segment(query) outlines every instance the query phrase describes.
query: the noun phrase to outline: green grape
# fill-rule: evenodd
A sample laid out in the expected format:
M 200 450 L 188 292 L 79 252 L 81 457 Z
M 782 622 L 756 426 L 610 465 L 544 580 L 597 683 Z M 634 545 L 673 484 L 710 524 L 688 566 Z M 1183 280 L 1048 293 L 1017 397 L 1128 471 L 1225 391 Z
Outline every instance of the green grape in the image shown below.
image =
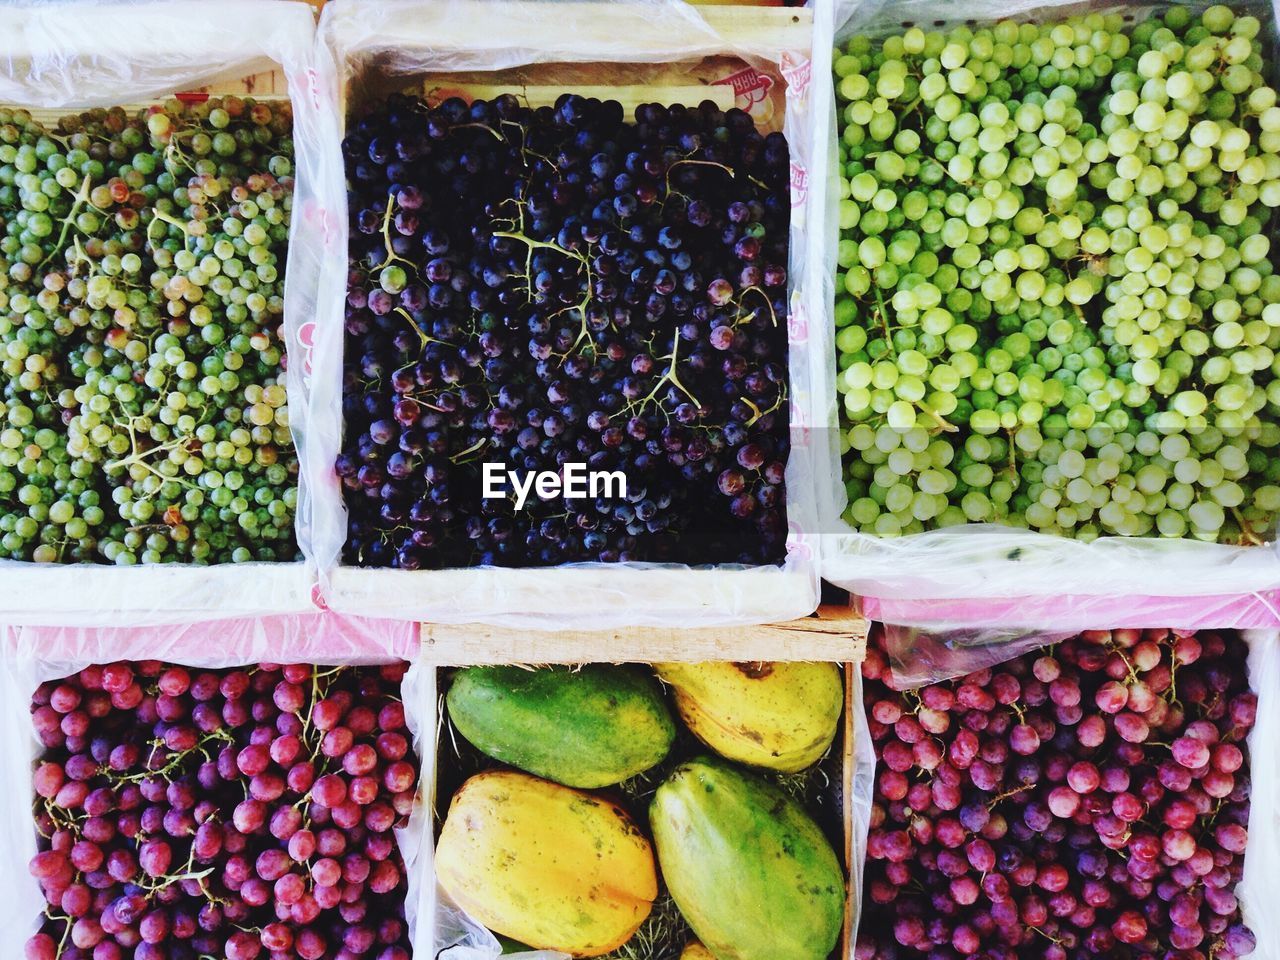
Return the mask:
M 296 559 L 291 519 L 296 499 L 297 462 L 290 433 L 282 364 L 283 267 L 292 201 L 290 107 L 231 97 L 187 106 L 174 100 L 156 111 L 133 115 L 120 108 L 89 110 L 47 130 L 21 110 L 0 110 L 0 180 L 16 189 L 0 188 L 0 250 L 8 280 L 0 293 L 10 318 L 0 320 L 0 507 L 0 557 L 41 562 L 153 563 Z M 274 509 L 263 514 L 201 515 L 202 495 L 227 471 Z
M 879 432 L 904 433 L 963 458 L 948 476 L 898 456 L 895 484 L 915 492 L 895 495 L 892 522 L 864 507 L 849 515 L 858 528 L 888 536 L 960 522 L 1002 522 L 1084 539 L 1105 535 L 1181 537 L 1255 543 L 1280 519 L 1280 471 L 1262 451 L 1280 444 L 1280 280 L 1271 257 L 1271 210 L 1280 207 L 1280 105 L 1261 76 L 1257 20 L 1216 5 L 1198 15 L 1176 6 L 1135 26 L 1113 15 L 1091 15 L 1055 22 L 964 26 L 945 32 L 916 28 L 880 41 L 855 37 L 835 61 L 845 133 L 882 115 L 867 99 L 873 90 L 888 102 L 915 87 L 913 108 L 876 121 L 881 150 L 850 170 L 840 215 L 842 283 L 836 309 L 843 409 L 849 424 Z M 870 434 L 845 455 L 852 472 Z M 888 228 L 887 212 L 898 211 L 902 227 Z M 865 347 L 876 362 L 853 356 Z

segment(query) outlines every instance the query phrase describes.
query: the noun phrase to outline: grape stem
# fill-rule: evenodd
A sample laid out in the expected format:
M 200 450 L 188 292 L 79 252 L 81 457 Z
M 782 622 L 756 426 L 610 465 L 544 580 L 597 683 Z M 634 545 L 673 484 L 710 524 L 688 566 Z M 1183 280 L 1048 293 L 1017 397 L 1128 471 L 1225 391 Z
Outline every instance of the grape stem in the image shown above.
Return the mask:
M 677 372 L 678 354 L 678 346 L 681 338 L 678 333 L 673 340 L 672 353 L 660 359 L 671 361 L 669 367 L 654 385 L 650 393 L 643 398 L 628 405 L 628 409 L 635 409 L 643 406 L 654 398 L 663 385 L 669 382 L 676 387 L 690 399 L 697 407 L 702 408 L 702 403 L 680 380 Z
M 419 338 L 423 347 L 431 343 L 435 343 L 445 345 L 442 341 L 437 340 L 427 335 L 418 325 L 411 315 L 403 307 L 397 307 L 392 311 L 404 317 Z
M 688 165 L 707 166 L 717 168 L 727 173 L 732 177 L 737 177 L 737 171 L 728 165 L 713 161 L 684 158 L 674 162 L 668 166 L 665 177 L 664 184 L 665 189 L 668 194 L 672 193 L 670 182 L 671 171 L 682 165 Z M 768 186 L 749 174 L 746 179 L 762 189 L 768 190 Z
M 745 317 L 742 316 L 742 312 L 741 302 L 749 292 L 755 292 L 765 299 L 765 303 L 769 310 L 772 326 L 777 327 L 777 315 L 772 303 L 766 292 L 758 286 L 753 285 L 745 288 L 739 298 L 738 304 L 739 312 L 739 319 L 735 322 L 735 326 L 748 322 L 756 316 L 756 312 L 753 311 Z
M 450 457 L 450 462 L 456 465 L 463 464 L 471 461 L 464 459 L 471 454 L 475 453 L 484 448 L 489 442 L 488 438 L 482 438 L 478 441 L 469 447 Z
M 390 236 L 390 227 L 395 196 L 388 192 L 386 208 L 384 214 L 381 232 L 384 242 L 384 247 L 386 254 L 386 259 L 372 269 L 379 271 L 391 263 L 396 261 L 405 263 L 416 270 L 416 265 L 394 253 Z
M 62 227 L 57 241 L 50 250 L 49 254 L 36 267 L 37 271 L 41 270 L 55 255 L 59 250 L 63 250 L 67 233 L 82 204 L 88 202 L 89 196 L 90 176 L 86 174 L 79 189 L 75 195 L 73 204 L 66 217 L 61 220 Z
M 572 353 L 584 339 L 590 340 L 590 332 L 587 325 L 587 308 L 593 300 L 592 291 L 593 278 L 589 258 L 582 254 L 565 248 L 555 243 L 535 240 L 518 231 L 494 231 L 493 237 L 516 240 L 525 244 L 527 248 L 526 267 L 526 282 L 530 298 L 532 298 L 532 257 L 534 249 L 547 249 L 577 261 L 585 271 L 584 289 L 586 293 L 580 302 L 555 313 L 554 316 L 575 310 L 579 312 L 581 320 L 579 333 L 566 353 Z M 521 204 L 520 211 L 521 222 L 519 230 L 523 230 L 524 208 Z
M 951 433 L 955 433 L 959 431 L 959 427 L 944 418 L 922 401 L 917 401 L 915 405 L 923 412 L 934 421 L 938 428 L 945 432 Z
M 895 349 L 893 343 L 889 327 L 887 313 L 884 301 L 881 293 L 878 287 L 873 285 L 877 304 L 876 314 L 879 320 L 883 330 L 885 339 L 891 349 Z
M 774 412 L 779 409 L 786 398 L 786 389 L 785 385 L 781 385 L 778 395 L 773 405 L 763 411 L 749 398 L 745 396 L 740 396 L 739 399 L 747 405 L 754 413 L 751 418 L 744 425 L 749 427 L 753 425 L 762 417 Z
M 72 918 L 68 915 L 57 915 L 50 913 L 47 908 L 44 915 L 50 920 L 56 922 L 63 922 L 64 928 L 55 955 L 55 960 L 61 957 L 66 948 L 66 944 L 72 928 Z
M 158 222 L 162 222 L 179 229 L 184 234 L 184 249 L 188 249 L 188 245 L 191 238 L 191 233 L 188 225 L 162 211 L 157 208 L 152 209 L 153 218 L 147 229 L 147 241 L 152 243 L 151 228 Z
M 1024 784 L 1008 791 L 1003 792 L 995 796 L 988 804 L 987 809 L 992 810 L 1001 801 L 1031 789 L 1032 784 Z
M 1247 544 L 1256 546 L 1261 545 L 1264 541 L 1254 532 L 1249 524 L 1237 507 L 1231 507 L 1231 511 L 1240 526 L 1243 540 Z

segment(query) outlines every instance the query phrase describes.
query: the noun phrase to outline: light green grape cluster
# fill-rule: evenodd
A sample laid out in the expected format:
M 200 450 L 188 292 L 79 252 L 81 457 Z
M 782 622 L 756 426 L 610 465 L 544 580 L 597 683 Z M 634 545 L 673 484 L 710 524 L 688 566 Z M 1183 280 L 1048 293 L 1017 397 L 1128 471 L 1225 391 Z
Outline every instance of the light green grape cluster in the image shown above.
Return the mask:
M 1002 23 L 941 33 L 913 28 L 879 42 L 857 36 L 835 55 L 841 182 L 836 319 L 848 522 L 860 530 L 888 537 L 969 522 L 995 522 L 1088 540 L 1103 535 L 1183 537 L 1250 544 L 1268 537 L 1280 508 L 1280 278 L 1274 271 L 1269 237 L 1280 198 L 1280 105 L 1264 79 L 1258 20 L 1215 5 L 1197 16 L 1177 6 L 1132 27 L 1116 15 L 1092 15 L 1049 24 Z

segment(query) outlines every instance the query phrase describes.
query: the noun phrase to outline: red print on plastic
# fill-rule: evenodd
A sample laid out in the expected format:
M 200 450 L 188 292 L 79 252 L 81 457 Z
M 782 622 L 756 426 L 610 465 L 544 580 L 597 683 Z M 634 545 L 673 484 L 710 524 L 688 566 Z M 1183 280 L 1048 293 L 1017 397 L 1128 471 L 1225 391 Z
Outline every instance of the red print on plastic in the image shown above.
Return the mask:
M 771 118 L 772 112 L 769 100 L 769 94 L 776 82 L 770 77 L 761 73 L 752 67 L 747 67 L 715 82 L 716 85 L 729 85 L 733 90 L 738 105 L 758 120 L 766 121 Z
M 797 207 L 803 205 L 807 197 L 808 189 L 808 175 L 807 168 L 799 162 L 793 160 L 790 165 L 790 182 L 792 206 Z
M 315 321 L 307 321 L 300 326 L 297 336 L 300 343 L 303 347 L 303 374 L 309 377 L 312 372 L 312 356 L 316 326 Z
M 797 100 L 805 99 L 812 78 L 812 61 L 806 57 L 797 57 L 788 52 L 783 52 L 781 59 L 781 72 L 788 85 L 787 94 Z
M 318 73 L 314 68 L 307 69 L 308 85 L 314 107 L 318 110 L 321 104 L 320 89 L 320 83 Z
M 792 306 L 787 321 L 789 341 L 793 346 L 808 343 L 808 325 L 807 310 L 802 300 L 797 300 Z
M 317 583 L 312 586 L 311 593 L 311 600 L 314 606 L 321 610 L 327 611 L 329 608 L 324 597 L 321 585 Z
M 804 532 L 796 522 L 792 521 L 788 524 L 789 532 L 786 551 L 789 559 L 794 557 L 797 561 L 804 563 L 810 562 L 813 558 L 813 549 L 809 535 Z

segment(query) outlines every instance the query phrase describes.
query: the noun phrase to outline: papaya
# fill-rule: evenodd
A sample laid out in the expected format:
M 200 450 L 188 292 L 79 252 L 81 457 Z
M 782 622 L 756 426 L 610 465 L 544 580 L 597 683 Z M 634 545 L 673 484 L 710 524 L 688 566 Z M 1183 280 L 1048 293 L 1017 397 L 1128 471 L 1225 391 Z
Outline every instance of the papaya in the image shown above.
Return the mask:
M 675 725 L 660 688 L 651 675 L 629 666 L 589 665 L 578 669 L 550 667 L 531 670 L 510 666 L 488 666 L 467 668 L 456 673 L 447 695 L 448 713 L 461 735 L 482 752 L 509 765 L 568 786 L 590 789 L 614 784 L 650 769 L 666 756 L 675 736 Z
M 685 946 L 680 955 L 679 960 L 716 960 L 707 948 L 698 940 L 694 939 L 689 941 Z
M 844 877 L 839 861 L 822 832 L 801 806 L 773 785 L 722 760 L 703 757 L 681 764 L 657 790 L 650 807 L 650 821 L 661 870 L 670 894 L 696 936 L 717 960 L 826 960 L 842 932 L 846 897 Z
M 602 798 L 513 770 L 496 770 L 470 777 L 453 797 L 436 848 L 436 868 L 438 883 L 458 907 L 495 933 L 537 949 L 561 951 L 577 958 L 607 954 L 629 940 L 650 913 L 658 889 L 652 846 L 631 817 L 619 807 Z
M 844 689 L 839 667 L 831 663 L 766 662 L 762 663 L 709 662 L 705 663 L 656 663 L 656 674 L 675 689 L 675 703 L 681 718 L 698 739 L 720 755 L 744 764 L 786 772 L 799 772 L 819 760 L 834 740 L 843 707 Z

